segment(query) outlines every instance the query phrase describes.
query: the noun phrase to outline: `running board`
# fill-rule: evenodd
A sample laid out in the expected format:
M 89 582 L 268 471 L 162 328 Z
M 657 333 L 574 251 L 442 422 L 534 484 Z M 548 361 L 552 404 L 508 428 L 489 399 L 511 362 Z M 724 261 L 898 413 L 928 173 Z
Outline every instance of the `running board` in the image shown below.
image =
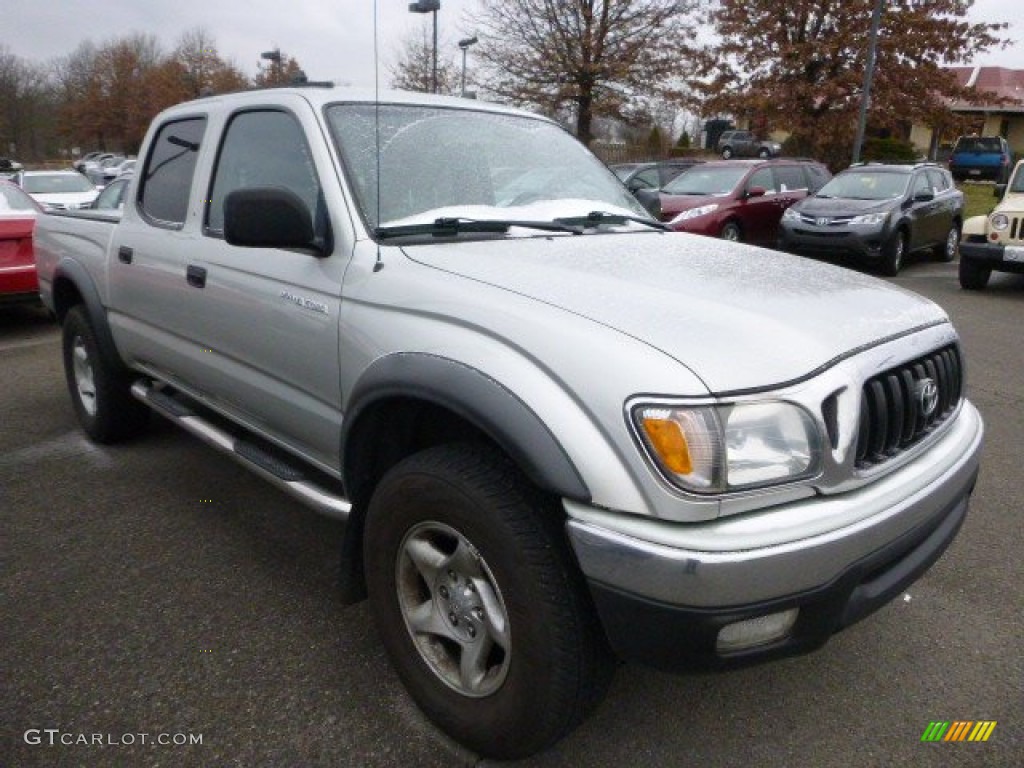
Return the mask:
M 131 387 L 132 396 L 213 447 L 230 456 L 244 466 L 282 490 L 320 513 L 346 522 L 352 507 L 349 501 L 309 480 L 304 470 L 272 454 L 252 441 L 233 436 L 179 400 L 152 386 L 145 380 L 138 380 Z

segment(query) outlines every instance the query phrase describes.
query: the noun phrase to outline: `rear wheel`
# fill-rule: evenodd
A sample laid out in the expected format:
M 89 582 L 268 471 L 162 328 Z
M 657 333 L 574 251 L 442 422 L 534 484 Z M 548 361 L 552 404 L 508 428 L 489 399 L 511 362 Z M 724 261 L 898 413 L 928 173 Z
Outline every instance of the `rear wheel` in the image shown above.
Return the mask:
M 970 290 L 981 290 L 986 287 L 991 275 L 991 268 L 980 265 L 975 262 L 966 259 L 961 255 L 958 272 L 960 285 L 963 289 Z
M 950 227 L 944 242 L 936 246 L 935 251 L 936 256 L 945 262 L 951 262 L 956 258 L 960 236 L 960 230 L 958 225 L 954 222 Z
M 758 151 L 758 157 L 762 159 L 766 159 L 770 157 L 770 152 L 767 148 L 763 148 Z
M 100 354 L 93 328 L 82 305 L 76 305 L 67 312 L 62 327 L 63 356 L 66 378 L 74 409 L 80 424 L 90 438 L 98 443 L 111 443 L 135 433 L 144 425 L 148 415 L 148 409 L 129 394 L 130 381 L 126 371 L 113 366 Z
M 882 259 L 880 267 L 881 273 L 887 276 L 896 276 L 899 272 L 903 264 L 906 248 L 906 234 L 902 229 L 898 229 L 884 246 L 882 252 Z
M 582 579 L 568 551 L 560 510 L 526 480 L 506 457 L 493 450 L 467 445 L 445 445 L 416 454 L 391 469 L 380 482 L 368 509 L 364 541 L 367 582 L 371 606 L 382 640 L 397 671 L 413 698 L 429 717 L 452 737 L 485 757 L 504 759 L 523 757 L 547 747 L 571 730 L 599 700 L 610 676 L 611 660 Z
M 720 237 L 725 240 L 736 242 L 742 242 L 742 232 L 737 222 L 729 221 L 723 227 L 720 233 Z

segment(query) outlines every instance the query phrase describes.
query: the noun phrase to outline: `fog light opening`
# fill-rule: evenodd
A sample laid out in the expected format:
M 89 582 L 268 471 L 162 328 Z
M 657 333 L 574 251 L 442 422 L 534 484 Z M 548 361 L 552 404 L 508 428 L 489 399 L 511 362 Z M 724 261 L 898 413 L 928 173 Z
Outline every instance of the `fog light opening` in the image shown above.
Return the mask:
M 716 649 L 719 653 L 733 652 L 775 641 L 787 636 L 794 625 L 799 613 L 799 608 L 793 608 L 788 610 L 730 624 L 720 630 L 717 638 Z

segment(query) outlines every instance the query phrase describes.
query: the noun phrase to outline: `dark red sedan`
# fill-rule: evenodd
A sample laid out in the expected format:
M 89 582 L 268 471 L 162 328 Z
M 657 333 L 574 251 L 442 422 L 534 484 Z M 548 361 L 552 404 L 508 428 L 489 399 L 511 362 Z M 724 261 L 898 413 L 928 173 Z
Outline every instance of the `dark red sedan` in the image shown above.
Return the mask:
M 38 284 L 33 245 L 33 234 L 36 218 L 42 211 L 38 204 L 17 186 L 7 181 L 0 181 L 0 304 L 39 301 Z
M 775 245 L 780 220 L 786 208 L 817 190 L 830 179 L 831 175 L 825 166 L 815 161 L 791 159 L 771 160 L 729 160 L 706 162 L 683 172 L 664 187 L 660 196 L 662 220 L 675 230 L 739 241 Z

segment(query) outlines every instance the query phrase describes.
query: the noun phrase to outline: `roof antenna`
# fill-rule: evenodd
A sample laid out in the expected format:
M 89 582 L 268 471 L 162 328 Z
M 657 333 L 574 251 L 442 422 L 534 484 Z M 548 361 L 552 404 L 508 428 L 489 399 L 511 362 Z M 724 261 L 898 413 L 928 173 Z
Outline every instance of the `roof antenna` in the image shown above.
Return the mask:
M 376 176 L 376 204 L 375 227 L 380 227 L 381 195 L 381 171 L 379 113 L 380 100 L 379 75 L 378 32 L 378 2 L 374 0 L 373 10 L 374 52 L 374 76 L 375 96 L 374 105 L 375 117 L 374 124 L 375 128 Z M 383 267 L 379 241 L 377 245 L 377 256 L 373 271 L 378 273 Z

